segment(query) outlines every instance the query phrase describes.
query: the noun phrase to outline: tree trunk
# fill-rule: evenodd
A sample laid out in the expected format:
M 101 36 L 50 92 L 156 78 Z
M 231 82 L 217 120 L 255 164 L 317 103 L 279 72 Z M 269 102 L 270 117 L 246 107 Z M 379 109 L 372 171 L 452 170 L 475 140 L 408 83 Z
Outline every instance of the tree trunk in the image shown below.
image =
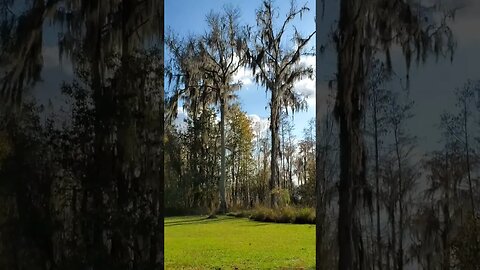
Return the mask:
M 381 270 L 382 268 L 382 246 L 381 242 L 380 221 L 380 207 L 379 174 L 379 154 L 378 129 L 377 106 L 377 97 L 375 94 L 374 99 L 374 111 L 373 120 L 374 124 L 375 156 L 375 174 L 376 196 L 376 221 L 377 229 L 376 227 L 377 245 L 377 259 L 378 269 Z
M 263 146 L 263 161 L 262 182 L 262 192 L 263 194 L 262 199 L 262 203 L 264 203 L 264 200 L 267 200 L 267 196 L 268 196 L 265 191 L 266 190 L 267 178 L 267 163 L 268 165 L 267 158 L 267 150 L 266 143 L 264 143 Z
M 399 214 L 399 237 L 398 235 L 399 244 L 397 264 L 397 270 L 403 270 L 403 238 L 404 234 L 403 229 L 403 187 L 402 189 L 403 183 L 402 173 L 401 158 L 400 150 L 399 148 L 398 127 L 399 126 L 395 125 L 394 135 L 395 143 L 395 149 L 397 158 L 398 168 L 398 195 L 397 193 L 398 198 Z
M 450 251 L 451 253 L 449 237 L 450 231 L 450 209 L 449 205 L 450 199 L 450 176 L 448 175 L 445 178 L 446 181 L 444 193 L 444 197 L 443 208 L 444 228 L 441 233 L 442 243 L 443 255 L 442 270 L 450 270 Z M 448 174 L 449 170 L 448 155 L 448 149 L 445 154 L 445 172 Z
M 326 253 L 327 251 L 325 237 L 327 231 L 326 228 L 326 203 L 325 192 L 327 180 L 326 170 L 328 153 L 328 145 L 321 147 L 321 143 L 319 139 L 321 135 L 321 129 L 320 125 L 321 123 L 320 110 L 317 108 L 316 117 L 316 176 L 315 174 L 316 182 L 315 189 L 316 187 L 316 248 L 317 252 L 316 257 L 316 261 L 317 269 L 327 269 L 330 265 L 326 262 L 329 260 Z M 320 95 L 317 95 L 317 103 L 319 100 Z M 323 153 L 320 153 L 321 149 L 323 149 Z
M 165 137 L 165 128 L 164 115 L 165 111 L 164 96 L 165 94 L 163 86 L 164 82 L 162 76 L 162 83 L 160 90 L 159 110 L 160 118 L 159 135 L 160 139 L 159 150 L 159 172 L 158 191 L 153 198 L 153 203 L 154 211 L 151 213 L 155 215 L 157 225 L 150 240 L 151 244 L 150 249 L 150 269 L 164 269 L 164 222 L 165 212 L 164 201 L 165 179 L 165 173 L 164 169 L 165 165 L 164 157 L 165 147 L 164 143 Z M 164 35 L 161 35 L 160 50 L 160 58 L 162 70 L 163 72 L 164 49 L 163 51 L 164 41 Z M 160 5 L 160 10 L 157 15 L 161 17 L 160 22 L 160 29 L 164 29 L 164 5 Z
M 138 94 L 138 90 L 132 85 L 136 79 L 129 76 L 131 74 L 130 65 L 132 48 L 128 32 L 132 22 L 132 13 L 135 8 L 135 3 L 131 0 L 122 0 L 122 47 L 121 66 L 119 71 L 121 75 L 116 74 L 116 85 L 118 88 L 115 97 L 117 107 L 115 111 L 116 115 L 117 137 L 116 148 L 119 154 L 114 157 L 115 171 L 114 175 L 117 192 L 116 208 L 119 214 L 117 222 L 113 224 L 113 229 L 111 251 L 113 262 L 117 269 L 122 269 L 127 268 L 131 259 L 128 246 L 131 242 L 131 226 L 127 220 L 128 218 L 125 211 L 131 201 L 129 194 L 129 183 L 131 179 L 133 167 L 137 161 L 134 153 L 137 143 L 135 121 L 132 114 L 133 104 Z
M 235 154 L 233 151 L 232 156 L 231 173 L 232 178 L 231 183 L 232 183 L 231 194 L 232 198 L 231 199 L 231 204 L 234 205 L 236 204 L 236 186 L 239 184 L 234 180 L 236 180 L 235 177 Z
M 224 98 L 223 96 L 220 102 L 220 122 L 221 144 L 221 174 L 219 186 L 220 194 L 220 206 L 219 211 L 221 214 L 225 214 L 227 210 L 226 197 L 225 183 L 226 173 L 226 166 L 225 157 L 226 153 L 225 144 L 225 121 L 226 103 Z
M 393 201 L 390 209 L 391 233 L 391 244 L 389 252 L 391 253 L 392 264 L 392 268 L 390 269 L 395 269 L 395 268 L 397 264 L 397 257 L 395 253 L 396 247 L 396 223 L 395 212 L 396 204 L 394 199 L 393 198 L 395 196 L 394 192 L 392 192 L 392 201 Z M 392 191 L 395 188 L 393 187 L 392 187 Z
M 104 231 L 102 219 L 103 217 L 102 213 L 104 208 L 103 199 L 103 195 L 104 187 L 112 182 L 112 171 L 104 168 L 112 168 L 112 158 L 108 151 L 112 144 L 109 138 L 112 119 L 112 103 L 111 105 L 112 95 L 110 88 L 103 89 L 100 63 L 101 57 L 101 32 L 97 23 L 104 16 L 100 12 L 100 1 L 96 5 L 92 5 L 90 13 L 91 17 L 87 19 L 87 36 L 91 36 L 91 46 L 94 48 L 87 48 L 89 54 L 90 66 L 92 73 L 92 82 L 93 100 L 95 108 L 95 119 L 94 128 L 95 132 L 94 145 L 94 162 L 92 171 L 88 178 L 88 186 L 91 190 L 92 200 L 92 204 L 91 209 L 86 210 L 92 213 L 91 223 L 92 237 L 91 245 L 88 249 L 87 253 L 92 259 L 92 270 L 105 269 L 105 259 L 103 255 L 105 248 L 103 240 L 103 235 Z
M 286 177 L 285 158 L 285 135 L 284 124 L 282 121 L 281 126 L 281 142 L 282 140 L 281 147 L 280 155 L 282 171 L 282 176 L 281 185 L 279 185 L 279 187 L 284 188 L 286 187 Z
M 307 156 L 308 152 L 307 154 L 307 149 L 305 148 L 304 155 L 303 166 L 303 170 L 304 176 L 303 174 L 304 178 L 303 181 L 303 185 L 305 185 L 307 181 L 308 174 L 307 173 L 307 160 L 308 162 Z M 306 147 L 308 146 L 304 146 Z
M 271 152 L 271 173 L 269 186 L 271 195 L 270 196 L 270 202 L 272 208 L 277 206 L 276 197 L 274 193 L 274 189 L 279 186 L 279 171 L 278 162 L 279 138 L 279 116 L 280 118 L 279 109 L 279 105 L 277 101 L 277 89 L 272 89 L 271 108 L 271 117 L 270 122 L 271 138 L 272 142 L 271 143 L 272 147 Z
M 468 121 L 467 112 L 468 114 L 467 107 L 467 101 L 465 100 L 463 101 L 464 109 L 463 115 L 464 117 L 464 127 L 465 137 L 464 135 L 465 143 L 466 158 L 467 172 L 467 177 L 469 186 L 470 200 L 471 205 L 472 215 L 475 215 L 475 208 L 473 190 L 472 182 L 471 177 L 471 170 L 469 154 L 468 130 Z
M 337 80 L 338 91 L 335 110 L 340 130 L 340 168 L 339 199 L 338 238 L 339 253 L 338 270 L 364 269 L 363 261 L 364 257 L 358 225 L 357 201 L 359 194 L 359 187 L 365 183 L 365 158 L 363 137 L 361 125 L 364 104 L 365 84 L 364 63 L 363 59 L 364 51 L 363 43 L 365 35 L 363 31 L 364 17 L 357 15 L 362 13 L 365 6 L 363 2 L 352 0 L 342 0 L 340 6 L 339 35 L 337 42 L 338 63 Z

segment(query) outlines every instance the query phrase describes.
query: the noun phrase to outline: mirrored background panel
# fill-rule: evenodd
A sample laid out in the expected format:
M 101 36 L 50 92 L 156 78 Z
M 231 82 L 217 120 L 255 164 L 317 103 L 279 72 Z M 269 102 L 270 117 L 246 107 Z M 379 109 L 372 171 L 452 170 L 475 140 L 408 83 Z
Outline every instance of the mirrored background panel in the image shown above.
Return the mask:
M 478 100 L 480 87 L 478 70 L 480 57 L 478 32 L 480 8 L 478 1 L 384 1 L 324 0 L 317 4 L 317 126 L 317 204 L 316 265 L 319 269 L 478 269 L 479 243 L 479 187 L 478 138 L 480 110 Z
M 145 0 L 82 1 L 70 0 L 48 1 L 34 0 L 0 1 L 0 210 L 0 269 L 163 269 L 163 162 L 162 158 L 163 128 L 163 1 Z

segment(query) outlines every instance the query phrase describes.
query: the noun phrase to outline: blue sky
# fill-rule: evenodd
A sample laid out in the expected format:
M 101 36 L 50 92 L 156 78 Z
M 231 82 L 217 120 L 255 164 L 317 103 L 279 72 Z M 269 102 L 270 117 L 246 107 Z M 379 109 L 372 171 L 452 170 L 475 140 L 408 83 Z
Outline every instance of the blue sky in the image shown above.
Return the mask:
M 169 27 L 177 34 L 181 36 L 187 36 L 191 34 L 204 34 L 206 25 L 205 16 L 211 11 L 221 12 L 225 5 L 230 5 L 239 8 L 241 13 L 240 23 L 243 24 L 255 25 L 255 10 L 259 8 L 263 1 L 257 0 L 242 1 L 238 0 L 165 0 L 165 23 L 166 31 Z M 269 94 L 265 92 L 264 88 L 254 83 L 248 70 L 243 70 L 235 77 L 243 82 L 243 87 L 237 93 L 243 110 L 255 121 L 260 121 L 266 126 L 268 122 L 269 112 L 268 104 Z M 296 88 L 297 91 L 307 96 L 308 110 L 295 113 L 294 117 L 295 131 L 295 135 L 299 138 L 302 136 L 304 127 L 306 127 L 308 120 L 315 116 L 315 82 L 307 79 L 297 83 Z M 306 4 L 311 10 L 300 19 L 295 20 L 292 24 L 303 34 L 309 34 L 315 30 L 315 0 L 303 1 L 298 0 L 296 5 Z M 290 6 L 290 1 L 278 0 L 274 3 L 279 9 L 279 23 L 286 15 Z M 315 56 L 303 58 L 302 60 L 305 64 L 315 66 Z M 308 48 L 315 46 L 315 38 L 313 38 L 309 44 Z M 288 32 L 285 38 L 290 38 L 292 34 Z

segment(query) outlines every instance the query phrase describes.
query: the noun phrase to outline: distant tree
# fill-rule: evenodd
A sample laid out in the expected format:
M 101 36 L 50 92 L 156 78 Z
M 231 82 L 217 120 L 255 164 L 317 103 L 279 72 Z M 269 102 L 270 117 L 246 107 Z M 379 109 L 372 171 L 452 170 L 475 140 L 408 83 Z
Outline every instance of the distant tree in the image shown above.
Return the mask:
M 251 193 L 250 191 L 253 186 L 252 181 L 253 176 L 252 171 L 253 165 L 253 133 L 250 121 L 246 115 L 241 109 L 238 104 L 234 104 L 229 110 L 230 112 L 227 117 L 228 125 L 229 128 L 226 134 L 227 142 L 227 146 L 226 146 L 230 153 L 230 162 L 229 166 L 231 169 L 231 200 L 233 205 L 248 207 L 251 197 Z
M 291 120 L 287 114 L 283 112 L 281 115 L 280 127 L 281 146 L 280 157 L 281 155 L 282 173 L 282 187 L 289 190 L 292 195 L 293 183 L 293 158 L 295 151 L 295 147 L 294 143 L 295 137 L 293 133 L 294 126 Z
M 473 157 L 475 156 L 474 147 L 472 147 L 472 131 L 470 130 L 472 127 L 472 121 L 474 121 L 473 109 L 475 105 L 474 95 L 480 88 L 479 84 L 472 81 L 469 81 L 464 84 L 463 88 L 457 88 L 455 94 L 457 101 L 456 106 L 459 110 L 457 114 L 443 113 L 441 121 L 443 126 L 453 139 L 464 145 L 464 149 L 468 183 L 469 189 L 470 206 L 473 214 L 475 212 L 475 201 L 472 174 L 474 165 L 472 161 Z
M 393 181 L 392 189 L 398 189 L 393 192 L 393 197 L 398 204 L 398 213 L 399 217 L 398 226 L 398 251 L 394 252 L 396 265 L 397 269 L 403 269 L 404 265 L 404 248 L 403 241 L 405 237 L 405 216 L 404 212 L 407 210 L 405 204 L 406 196 L 413 186 L 414 182 L 417 178 L 415 168 L 410 167 L 410 161 L 416 138 L 409 135 L 405 130 L 406 121 L 413 116 L 410 112 L 414 103 L 407 98 L 402 101 L 398 95 L 390 95 L 388 98 L 387 113 L 388 128 L 393 136 L 393 148 L 396 166 L 396 181 Z M 392 212 L 394 215 L 396 202 L 394 202 Z M 395 241 L 393 241 L 392 249 L 395 250 Z M 394 230 L 391 234 L 395 234 Z M 392 236 L 393 239 L 396 237 Z
M 426 206 L 421 208 L 420 222 L 417 226 L 425 228 L 418 238 L 418 243 L 414 243 L 418 246 L 417 255 L 421 264 L 428 264 L 431 268 L 450 269 L 453 267 L 451 254 L 455 228 L 454 222 L 462 224 L 462 209 L 467 204 L 468 198 L 462 199 L 463 195 L 459 188 L 462 181 L 467 175 L 467 171 L 462 145 L 454 141 L 452 136 L 445 133 L 446 135 L 443 150 L 432 152 L 424 162 L 424 166 L 426 170 L 427 174 L 428 185 L 425 192 Z
M 378 269 L 382 269 L 383 264 L 382 255 L 382 244 L 380 218 L 380 169 L 380 149 L 382 141 L 381 137 L 385 135 L 387 118 L 386 108 L 388 99 L 388 92 L 384 87 L 384 85 L 389 78 L 386 68 L 382 62 L 378 60 L 372 63 L 372 72 L 367 82 L 368 95 L 367 98 L 368 105 L 367 112 L 370 116 L 367 116 L 369 124 L 367 128 L 366 133 L 373 137 L 374 157 L 375 196 L 376 198 L 376 242 L 377 246 L 376 255 Z M 368 130 L 372 130 L 373 125 L 373 132 L 369 132 Z

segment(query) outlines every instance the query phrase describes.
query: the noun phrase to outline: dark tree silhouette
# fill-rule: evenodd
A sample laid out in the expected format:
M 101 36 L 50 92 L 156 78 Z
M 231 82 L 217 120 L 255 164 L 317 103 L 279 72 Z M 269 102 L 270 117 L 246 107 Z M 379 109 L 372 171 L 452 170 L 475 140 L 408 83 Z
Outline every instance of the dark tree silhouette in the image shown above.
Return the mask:
M 365 269 L 365 261 L 358 217 L 358 207 L 359 197 L 366 187 L 365 174 L 365 162 L 366 158 L 362 130 L 362 122 L 365 104 L 366 90 L 366 81 L 368 77 L 370 64 L 377 51 L 385 52 L 387 67 L 391 68 L 390 53 L 390 47 L 394 44 L 398 44 L 402 49 L 406 62 L 408 71 L 411 63 L 412 55 L 416 54 L 417 61 L 425 60 L 430 51 L 438 55 L 446 51 L 453 53 L 454 45 L 451 32 L 446 23 L 446 17 L 438 24 L 434 24 L 423 11 L 421 6 L 415 6 L 407 1 L 370 0 L 366 1 L 342 0 L 340 4 L 340 12 L 338 24 L 338 30 L 334 36 L 337 50 L 337 97 L 335 112 L 340 127 L 340 166 L 338 234 L 339 254 L 339 269 Z

